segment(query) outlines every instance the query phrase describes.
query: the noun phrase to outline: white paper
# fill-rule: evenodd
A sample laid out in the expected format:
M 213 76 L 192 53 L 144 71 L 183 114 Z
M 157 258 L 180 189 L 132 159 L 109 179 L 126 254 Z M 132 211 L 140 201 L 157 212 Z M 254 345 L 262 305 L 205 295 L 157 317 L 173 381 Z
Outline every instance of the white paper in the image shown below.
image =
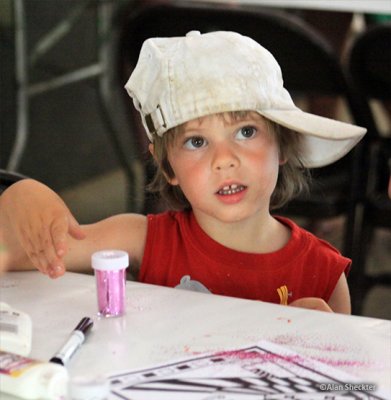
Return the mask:
M 290 350 L 270 342 L 262 341 L 255 345 L 235 350 L 203 355 L 199 355 L 143 369 L 122 372 L 109 376 L 111 391 L 110 400 L 218 400 L 309 399 L 313 400 L 318 399 L 391 399 L 389 394 L 369 382 L 364 382 L 346 373 L 314 360 L 300 355 Z

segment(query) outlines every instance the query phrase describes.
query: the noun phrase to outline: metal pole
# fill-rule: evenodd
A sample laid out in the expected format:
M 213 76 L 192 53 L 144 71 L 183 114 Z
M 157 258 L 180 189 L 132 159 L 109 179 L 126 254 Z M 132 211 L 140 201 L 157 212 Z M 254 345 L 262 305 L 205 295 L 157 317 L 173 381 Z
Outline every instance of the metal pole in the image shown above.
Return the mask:
M 94 78 L 101 75 L 103 71 L 102 66 L 98 63 L 85 67 L 79 69 L 63 75 L 46 81 L 33 84 L 29 86 L 28 91 L 28 95 L 32 96 L 47 92 L 63 86 L 90 78 Z
M 28 89 L 28 74 L 26 40 L 25 31 L 26 33 L 25 19 L 24 0 L 15 0 L 14 4 L 15 20 L 15 52 L 16 56 L 15 65 L 15 70 L 17 86 L 17 125 L 15 141 L 11 153 L 7 167 L 8 170 L 13 171 L 17 170 L 26 145 L 29 127 L 29 109 L 27 89 Z

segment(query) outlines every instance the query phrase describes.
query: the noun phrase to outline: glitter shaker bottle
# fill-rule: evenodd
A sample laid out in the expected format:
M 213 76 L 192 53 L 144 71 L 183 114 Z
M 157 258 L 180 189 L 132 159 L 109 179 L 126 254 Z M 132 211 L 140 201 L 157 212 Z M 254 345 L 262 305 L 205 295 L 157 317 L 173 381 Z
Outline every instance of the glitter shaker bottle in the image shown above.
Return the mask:
M 129 264 L 129 257 L 126 252 L 119 250 L 105 250 L 93 253 L 91 258 L 92 266 L 95 272 L 96 279 L 97 293 L 99 316 L 109 317 L 122 316 L 125 312 L 125 293 L 126 269 Z

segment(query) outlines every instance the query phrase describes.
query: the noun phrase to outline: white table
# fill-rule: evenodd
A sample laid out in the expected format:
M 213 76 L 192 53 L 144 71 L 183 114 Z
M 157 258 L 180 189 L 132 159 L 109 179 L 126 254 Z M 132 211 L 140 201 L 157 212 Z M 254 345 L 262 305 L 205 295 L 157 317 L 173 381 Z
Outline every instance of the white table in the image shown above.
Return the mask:
M 391 0 L 196 0 L 203 2 L 223 3 L 231 6 L 236 4 L 239 5 L 251 5 L 278 8 L 285 8 L 304 9 L 330 11 L 338 11 L 360 13 L 366 13 L 391 14 Z M 179 0 L 182 1 L 194 2 L 195 0 Z
M 61 279 L 51 280 L 37 271 L 27 272 L 9 272 L 0 277 L 0 300 L 29 314 L 33 322 L 33 339 L 31 357 L 47 361 L 60 346 L 83 316 L 92 316 L 95 321 L 93 330 L 84 344 L 68 365 L 71 377 L 88 374 L 102 375 L 125 369 L 147 367 L 155 363 L 164 362 L 202 352 L 222 351 L 252 344 L 262 340 L 272 341 L 361 378 L 363 383 L 377 383 L 391 392 L 391 321 L 360 317 L 332 314 L 233 298 L 198 293 L 131 282 L 127 282 L 127 314 L 122 318 L 100 319 L 96 316 L 97 308 L 94 276 L 66 272 Z M 2 400 L 9 399 L 3 394 Z

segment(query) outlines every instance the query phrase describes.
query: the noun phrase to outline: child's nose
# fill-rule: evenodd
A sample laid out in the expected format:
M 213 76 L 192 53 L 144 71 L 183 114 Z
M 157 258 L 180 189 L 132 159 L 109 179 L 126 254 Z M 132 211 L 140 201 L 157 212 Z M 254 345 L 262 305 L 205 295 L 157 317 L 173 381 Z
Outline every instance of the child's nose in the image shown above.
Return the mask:
M 234 150 L 229 146 L 224 144 L 220 144 L 215 148 L 213 156 L 212 167 L 215 170 L 221 170 L 238 167 L 239 163 L 239 160 Z

